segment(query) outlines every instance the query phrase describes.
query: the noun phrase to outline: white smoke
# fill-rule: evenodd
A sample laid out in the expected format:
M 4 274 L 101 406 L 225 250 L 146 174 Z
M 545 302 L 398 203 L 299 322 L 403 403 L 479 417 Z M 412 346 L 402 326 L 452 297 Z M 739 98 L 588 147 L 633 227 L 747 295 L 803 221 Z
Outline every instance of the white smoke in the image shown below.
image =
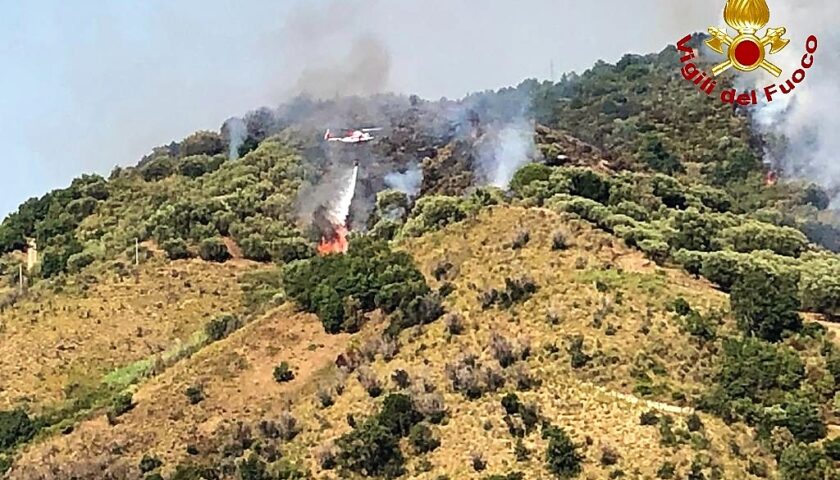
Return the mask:
M 535 156 L 536 148 L 534 141 L 534 125 L 528 120 L 520 119 L 504 125 L 496 132 L 491 132 L 478 149 L 478 170 L 483 179 L 490 185 L 502 188 L 506 188 L 516 172 L 520 167 L 533 160 Z
M 351 204 L 355 193 L 358 176 L 359 167 L 355 166 L 346 182 L 338 193 L 334 201 L 330 203 L 328 213 L 330 221 L 335 225 L 346 225 L 350 211 Z
M 400 191 L 410 197 L 415 197 L 419 193 L 423 179 L 423 175 L 422 170 L 419 165 L 415 164 L 404 172 L 394 172 L 387 174 L 384 178 L 385 184 L 390 188 Z
M 766 160 L 782 171 L 786 176 L 814 181 L 831 190 L 840 188 L 840 164 L 836 160 L 840 145 L 840 116 L 836 110 L 840 97 L 840 34 L 836 28 L 836 19 L 840 14 L 840 4 L 834 0 L 804 0 L 794 3 L 770 1 L 772 26 L 786 25 L 791 41 L 787 48 L 769 59 L 785 70 L 779 79 L 766 74 L 753 76 L 751 88 L 763 89 L 767 85 L 784 83 L 800 65 L 808 36 L 813 34 L 820 40 L 813 67 L 807 70 L 805 79 L 789 96 L 777 93 L 772 102 L 761 104 L 753 113 L 753 122 L 765 134 L 781 138 L 768 144 Z
M 247 133 L 247 124 L 240 118 L 234 117 L 225 122 L 224 127 L 227 133 L 229 144 L 229 158 L 232 160 L 238 159 L 240 147 L 244 144 Z

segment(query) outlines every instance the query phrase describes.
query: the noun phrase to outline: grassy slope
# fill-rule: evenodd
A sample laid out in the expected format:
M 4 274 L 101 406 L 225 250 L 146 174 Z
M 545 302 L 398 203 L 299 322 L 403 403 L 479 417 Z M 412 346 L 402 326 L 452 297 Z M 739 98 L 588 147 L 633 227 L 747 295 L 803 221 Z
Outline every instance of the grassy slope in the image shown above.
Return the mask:
M 449 310 L 464 315 L 468 328 L 464 335 L 448 338 L 441 323 L 402 333 L 400 353 L 389 363 L 379 357 L 369 366 L 391 391 L 394 387 L 387 377 L 398 367 L 407 370 L 416 383 L 422 376 L 444 394 L 450 422 L 438 428 L 443 446 L 426 457 L 434 467 L 430 472 L 414 475 L 420 457 L 411 457 L 407 468 L 411 477 L 432 479 L 445 472 L 452 478 L 481 478 L 470 466 L 469 453 L 481 452 L 488 461 L 487 473 L 528 472 L 527 478 L 549 478 L 543 466 L 544 441 L 534 432 L 524 442 L 533 450 L 530 462 L 516 463 L 513 454 L 514 441 L 503 424 L 500 398 L 513 386 L 471 402 L 452 390 L 443 367 L 467 352 L 477 353 L 486 364 L 494 363 L 486 349 L 493 331 L 511 339 L 530 337 L 534 352 L 527 366 L 544 383 L 538 390 L 519 394 L 526 403 L 536 403 L 545 418 L 568 429 L 587 455 L 583 478 L 604 478 L 611 469 L 620 468 L 631 478 L 651 478 L 664 460 L 673 459 L 683 476 L 696 453 L 714 460 L 724 471 L 724 478 L 746 478 L 746 458 L 760 458 L 749 432 L 741 426 L 726 427 L 720 420 L 701 414 L 710 447 L 697 453 L 688 444 L 674 449 L 660 445 L 658 427 L 640 427 L 639 415 L 657 401 L 675 405 L 673 393 L 697 394 L 702 379 L 710 373 L 709 353 L 695 345 L 678 327 L 666 305 L 679 294 L 701 310 L 725 306 L 726 296 L 678 271 L 658 268 L 611 237 L 574 221 L 567 222 L 547 210 L 496 206 L 475 219 L 403 244 L 429 277 L 434 264 L 445 258 L 457 265 L 456 291 L 447 301 Z M 333 478 L 336 473 L 319 471 L 314 450 L 349 430 L 346 415 L 365 416 L 377 405 L 354 377 L 347 380 L 346 390 L 329 410 L 316 407 L 317 387 L 337 381 L 332 359 L 350 345 L 364 345 L 380 324 L 375 321 L 357 337 L 327 336 L 315 318 L 280 307 L 231 337 L 207 348 L 139 388 L 137 408 L 122 417 L 118 426 L 109 426 L 102 415 L 83 423 L 72 434 L 50 438 L 26 449 L 11 478 L 27 478 L 38 465 L 60 465 L 64 474 L 99 463 L 130 479 L 142 454 L 155 453 L 164 460 L 167 471 L 188 458 L 187 445 L 198 445 L 201 457 L 212 456 L 234 436 L 229 432 L 236 419 L 251 424 L 261 419 L 276 419 L 289 403 L 303 430 L 290 444 L 280 446 L 286 458 L 304 462 L 318 478 Z M 508 311 L 482 310 L 477 300 L 478 290 L 502 284 L 505 276 L 530 275 L 542 287 L 530 300 Z M 631 379 L 630 366 L 658 364 L 667 367 L 649 383 L 660 386 L 647 401 L 631 397 L 637 382 Z M 587 353 L 600 352 L 588 367 L 572 370 L 564 341 L 571 334 L 584 334 Z M 296 367 L 297 379 L 281 386 L 271 378 L 272 366 L 284 359 Z M 558 229 L 566 230 L 574 243 L 566 252 L 551 252 L 551 236 Z M 204 384 L 208 400 L 190 407 L 183 391 L 191 384 Z M 598 463 L 602 444 L 616 449 L 622 457 L 617 466 L 606 469 Z M 532 241 L 518 252 L 502 246 L 521 229 L 530 230 Z M 600 328 L 592 327 L 593 313 L 612 298 L 613 307 Z M 563 322 L 553 326 L 546 318 L 549 312 L 558 314 Z M 735 458 L 729 444 L 738 443 L 745 458 Z M 595 288 L 596 278 L 608 286 L 604 293 Z M 614 336 L 604 334 L 608 324 L 618 327 Z M 554 343 L 561 349 L 551 354 L 543 346 Z M 683 414 L 675 414 L 677 428 L 684 427 Z M 650 326 L 649 335 L 638 332 L 644 323 Z M 623 299 L 615 302 L 619 290 Z
M 110 272 L 96 272 L 102 277 L 87 284 L 81 276 L 57 293 L 42 284 L 4 313 L 2 321 L 4 332 L 0 348 L 0 377 L 4 381 L 0 393 L 0 408 L 6 409 L 26 403 L 36 413 L 96 386 L 105 376 L 109 381 L 120 382 L 132 369 L 117 370 L 171 349 L 181 342 L 187 342 L 195 332 L 200 331 L 207 320 L 222 313 L 238 311 L 240 292 L 235 279 L 238 273 L 247 269 L 240 264 L 216 265 L 198 261 L 164 262 L 157 259 L 120 278 Z

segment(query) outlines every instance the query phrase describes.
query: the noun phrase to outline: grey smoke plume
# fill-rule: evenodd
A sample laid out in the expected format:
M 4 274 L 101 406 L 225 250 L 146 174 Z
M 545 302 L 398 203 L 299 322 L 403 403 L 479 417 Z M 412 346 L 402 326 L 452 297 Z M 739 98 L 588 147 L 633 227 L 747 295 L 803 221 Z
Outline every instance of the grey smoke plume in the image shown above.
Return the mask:
M 520 118 L 501 126 L 497 132 L 490 133 L 484 143 L 478 147 L 479 172 L 485 181 L 490 185 L 502 188 L 506 188 L 518 169 L 535 158 L 536 147 L 534 141 L 534 123 Z
M 773 57 L 773 61 L 785 70 L 779 80 L 766 74 L 753 77 L 752 87 L 761 89 L 772 83 L 779 84 L 786 81 L 800 65 L 807 37 L 813 33 L 819 40 L 814 66 L 807 70 L 805 80 L 789 95 L 776 94 L 773 102 L 760 105 L 753 115 L 754 124 L 764 133 L 783 138 L 769 143 L 766 159 L 787 176 L 809 180 L 835 191 L 840 187 L 840 163 L 836 154 L 840 149 L 840 117 L 836 109 L 840 101 L 840 36 L 835 21 L 840 15 L 840 4 L 834 0 L 803 0 L 795 3 L 778 1 L 770 2 L 771 21 L 786 26 L 791 41 L 786 49 Z
M 385 175 L 384 180 L 385 184 L 390 188 L 395 189 L 411 197 L 415 197 L 420 192 L 420 188 L 423 180 L 423 175 L 422 170 L 418 164 L 414 164 L 410 168 L 403 172 L 393 172 Z
M 352 13 L 344 15 L 338 12 L 363 12 L 376 6 L 356 0 L 346 1 L 333 0 L 323 3 L 314 2 L 302 4 L 292 11 L 285 25 L 284 43 L 287 47 L 285 54 L 288 62 L 300 68 L 298 79 L 290 95 L 304 94 L 316 98 L 331 98 L 356 95 L 371 95 L 384 92 L 388 87 L 391 65 L 391 55 L 386 45 L 378 37 L 365 27 L 365 16 Z
M 232 160 L 239 158 L 239 153 L 240 147 L 244 144 L 247 134 L 247 124 L 240 118 L 234 117 L 225 122 L 222 130 L 226 132 L 229 144 L 229 158 Z

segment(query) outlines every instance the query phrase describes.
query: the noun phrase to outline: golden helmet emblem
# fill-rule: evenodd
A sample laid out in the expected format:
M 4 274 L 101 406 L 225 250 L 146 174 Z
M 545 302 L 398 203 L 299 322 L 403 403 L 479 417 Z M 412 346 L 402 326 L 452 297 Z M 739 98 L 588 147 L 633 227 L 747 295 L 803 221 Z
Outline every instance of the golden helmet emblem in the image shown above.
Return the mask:
M 757 34 L 770 22 L 770 10 L 765 0 L 728 0 L 724 9 L 724 19 L 729 26 L 738 32 L 737 37 L 730 37 L 725 28 L 709 27 L 710 39 L 706 41 L 707 46 L 718 53 L 724 54 L 724 47 L 727 47 L 727 60 L 712 69 L 712 73 L 716 76 L 733 67 L 739 71 L 748 72 L 761 68 L 778 77 L 783 72 L 780 68 L 767 60 L 767 55 L 779 52 L 788 45 L 789 40 L 783 38 L 786 32 L 785 27 L 768 28 L 762 37 Z

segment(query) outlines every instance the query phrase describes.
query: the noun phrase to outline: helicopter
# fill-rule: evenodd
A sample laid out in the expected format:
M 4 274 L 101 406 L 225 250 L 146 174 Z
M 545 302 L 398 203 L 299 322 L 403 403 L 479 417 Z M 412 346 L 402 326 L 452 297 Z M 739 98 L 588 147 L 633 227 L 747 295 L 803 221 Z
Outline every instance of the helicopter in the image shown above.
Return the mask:
M 324 140 L 330 142 L 337 142 L 349 144 L 358 144 L 370 142 L 376 138 L 370 132 L 382 131 L 382 128 L 363 128 L 365 129 L 347 130 L 343 136 L 337 136 L 332 134 L 330 129 L 327 130 L 324 136 Z

